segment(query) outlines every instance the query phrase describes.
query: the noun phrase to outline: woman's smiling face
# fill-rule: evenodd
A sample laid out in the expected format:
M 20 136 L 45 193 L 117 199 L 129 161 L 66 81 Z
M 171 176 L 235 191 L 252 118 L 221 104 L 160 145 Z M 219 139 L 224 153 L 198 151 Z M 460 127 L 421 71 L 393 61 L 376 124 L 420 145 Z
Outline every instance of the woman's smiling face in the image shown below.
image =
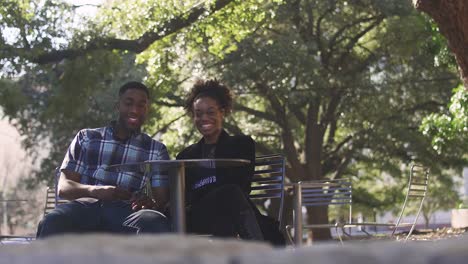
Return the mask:
M 216 100 L 210 97 L 205 96 L 196 99 L 193 104 L 193 111 L 194 123 L 199 132 L 203 135 L 206 143 L 211 144 L 216 143 L 220 134 L 222 129 L 222 125 L 224 118 L 224 111 Z

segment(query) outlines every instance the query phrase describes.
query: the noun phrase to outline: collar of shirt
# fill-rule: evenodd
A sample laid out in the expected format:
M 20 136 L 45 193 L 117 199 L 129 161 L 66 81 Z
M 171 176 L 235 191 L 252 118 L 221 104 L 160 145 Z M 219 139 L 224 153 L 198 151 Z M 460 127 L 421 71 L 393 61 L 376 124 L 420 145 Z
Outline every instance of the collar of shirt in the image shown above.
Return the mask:
M 139 129 L 136 131 L 132 131 L 130 132 L 130 136 L 127 138 L 121 139 L 123 138 L 118 138 L 114 132 L 116 131 L 117 124 L 117 120 L 111 120 L 109 124 L 109 130 L 111 133 L 113 139 L 120 142 L 124 142 L 130 139 L 135 138 L 136 138 L 142 134 L 141 129 Z

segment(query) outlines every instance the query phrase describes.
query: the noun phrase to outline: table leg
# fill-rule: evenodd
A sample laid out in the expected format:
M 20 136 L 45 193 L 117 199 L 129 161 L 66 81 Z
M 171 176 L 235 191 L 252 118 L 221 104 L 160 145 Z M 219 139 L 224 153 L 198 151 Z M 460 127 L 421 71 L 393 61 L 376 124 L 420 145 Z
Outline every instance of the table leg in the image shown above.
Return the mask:
M 174 231 L 181 234 L 185 233 L 186 226 L 185 211 L 185 167 L 182 163 L 181 165 L 169 171 L 172 175 L 169 176 L 170 189 L 170 199 L 171 219 Z
M 294 193 L 294 210 L 293 208 L 294 216 L 294 241 L 296 246 L 300 246 L 302 245 L 303 233 L 302 212 L 302 190 L 301 185 L 296 183 L 293 187 Z

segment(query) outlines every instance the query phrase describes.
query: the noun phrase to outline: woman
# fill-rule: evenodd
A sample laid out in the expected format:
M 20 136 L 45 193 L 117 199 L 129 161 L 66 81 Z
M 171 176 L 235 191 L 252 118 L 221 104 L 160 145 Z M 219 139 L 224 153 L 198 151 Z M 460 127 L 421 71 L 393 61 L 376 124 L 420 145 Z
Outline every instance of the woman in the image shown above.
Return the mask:
M 205 168 L 186 168 L 187 225 L 187 230 L 192 233 L 211 234 L 222 237 L 235 237 L 239 235 L 241 239 L 263 240 L 263 236 L 256 219 L 254 209 L 248 197 L 250 190 L 250 185 L 254 170 L 255 152 L 255 144 L 252 138 L 248 136 L 229 136 L 223 128 L 223 120 L 230 112 L 232 108 L 232 95 L 229 89 L 215 80 L 199 80 L 193 86 L 186 100 L 185 107 L 187 112 L 193 119 L 195 126 L 203 137 L 199 142 L 188 147 L 177 155 L 177 159 L 224 158 L 234 158 L 251 160 L 250 164 L 242 167 L 218 168 L 209 169 Z

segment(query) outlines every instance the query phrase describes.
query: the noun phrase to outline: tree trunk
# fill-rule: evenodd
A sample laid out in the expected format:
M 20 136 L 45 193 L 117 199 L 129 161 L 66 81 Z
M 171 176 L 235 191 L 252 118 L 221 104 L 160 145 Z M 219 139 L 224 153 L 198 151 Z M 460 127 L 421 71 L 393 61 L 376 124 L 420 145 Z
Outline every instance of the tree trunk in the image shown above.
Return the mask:
M 321 207 L 309 207 L 307 210 L 307 223 L 310 224 L 324 224 L 328 223 L 328 207 L 324 206 L 319 206 Z M 330 228 L 315 228 L 308 234 L 309 238 L 313 241 L 317 241 L 330 240 L 331 238 L 331 233 Z
M 321 127 L 318 123 L 319 104 L 319 100 L 315 100 L 310 104 L 308 108 L 306 129 L 306 133 L 304 141 L 305 147 L 305 163 L 303 167 L 305 171 L 302 180 L 318 180 L 323 179 L 324 175 L 322 173 L 322 162 L 323 140 L 324 134 Z M 307 219 L 306 223 L 311 224 L 324 224 L 328 223 L 328 207 L 309 207 L 307 213 Z M 313 229 L 308 235 L 308 238 L 314 241 L 319 240 L 327 240 L 331 239 L 331 233 L 329 228 Z
M 457 62 L 462 80 L 466 89 L 468 89 L 468 1 L 464 0 L 413 0 L 413 3 L 416 9 L 424 12 L 434 19 L 434 20 L 438 25 L 441 33 L 447 38 L 449 47 L 454 54 Z
M 430 227 L 429 226 L 430 216 L 426 214 L 423 213 L 424 223 L 425 221 L 425 227 L 426 229 Z

